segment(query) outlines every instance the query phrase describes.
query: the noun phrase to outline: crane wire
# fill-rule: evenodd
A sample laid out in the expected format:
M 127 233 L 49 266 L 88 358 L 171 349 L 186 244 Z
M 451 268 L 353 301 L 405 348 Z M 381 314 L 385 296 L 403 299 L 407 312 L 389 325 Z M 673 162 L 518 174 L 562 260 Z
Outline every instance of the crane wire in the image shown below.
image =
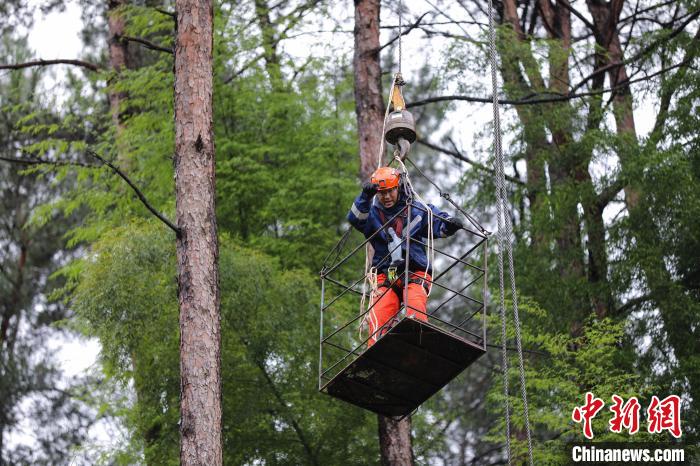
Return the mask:
M 398 14 L 399 18 L 398 25 L 398 72 L 393 77 L 388 100 L 385 108 L 385 112 L 382 127 L 382 131 L 380 137 L 381 141 L 379 150 L 377 156 L 377 169 L 382 166 L 383 154 L 385 149 L 384 140 L 383 140 L 386 127 L 386 122 L 393 97 L 395 84 L 401 80 L 402 72 L 402 14 L 402 1 L 399 0 L 398 5 Z
M 398 38 L 398 73 L 401 74 L 402 72 L 402 15 L 402 1 L 400 0 L 398 2 L 398 14 L 399 18 L 398 25 L 399 23 Z
M 524 413 L 524 423 L 527 437 L 529 465 L 534 464 L 525 378 L 517 294 L 515 280 L 512 244 L 512 230 L 510 219 L 505 217 L 505 213 L 508 209 L 503 156 L 498 98 L 498 90 L 495 25 L 493 7 L 493 0 L 488 0 L 489 32 L 489 43 L 493 106 L 494 130 L 494 145 L 496 172 L 498 234 L 498 261 L 500 296 L 500 304 L 503 362 L 503 377 L 505 405 L 506 437 L 507 463 L 511 465 L 510 424 L 510 406 L 508 380 L 507 334 L 503 253 L 505 247 L 507 253 L 511 288 L 519 368 L 520 382 Z

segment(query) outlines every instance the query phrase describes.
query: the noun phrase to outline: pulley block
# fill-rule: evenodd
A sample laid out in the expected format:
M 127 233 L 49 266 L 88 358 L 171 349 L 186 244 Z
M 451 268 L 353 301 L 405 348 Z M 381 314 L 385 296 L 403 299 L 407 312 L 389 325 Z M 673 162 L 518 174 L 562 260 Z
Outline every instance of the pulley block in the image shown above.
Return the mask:
M 393 109 L 388 115 L 385 124 L 385 132 L 384 136 L 386 141 L 393 145 L 397 145 L 398 141 L 403 138 L 410 143 L 415 142 L 416 138 L 415 123 L 412 114 L 406 110 L 406 106 L 402 94 L 401 88 L 405 84 L 400 73 L 397 72 L 391 92 L 391 102 Z

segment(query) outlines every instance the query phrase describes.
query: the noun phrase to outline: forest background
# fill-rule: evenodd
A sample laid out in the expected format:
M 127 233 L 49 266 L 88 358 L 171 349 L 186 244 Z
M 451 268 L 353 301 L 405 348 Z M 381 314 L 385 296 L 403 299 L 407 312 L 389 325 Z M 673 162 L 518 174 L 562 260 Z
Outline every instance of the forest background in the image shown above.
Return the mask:
M 580 427 L 569 420 L 587 390 L 602 398 L 638 396 L 645 407 L 652 395 L 681 395 L 684 443 L 697 444 L 700 369 L 700 162 L 698 142 L 698 1 L 518 1 L 496 2 L 504 135 L 518 289 L 520 293 L 531 422 L 537 463 L 561 463 L 565 442 L 581 438 Z M 35 6 L 12 0 L 1 5 L 0 133 L 0 312 L 0 462 L 11 464 L 178 463 L 180 389 L 174 235 L 94 153 L 119 167 L 157 211 L 174 218 L 173 6 L 170 2 L 82 1 L 84 50 L 68 64 L 57 89 L 45 88 L 52 64 L 38 63 L 22 31 L 31 26 Z M 223 446 L 225 464 L 374 464 L 380 459 L 375 416 L 316 393 L 319 288 L 317 274 L 324 257 L 347 227 L 344 217 L 360 184 L 353 69 L 353 9 L 363 2 L 255 2 L 215 3 L 214 42 L 214 120 L 222 314 Z M 420 139 L 411 157 L 492 231 L 495 211 L 486 3 L 426 1 L 403 3 L 405 96 L 417 120 Z M 435 464 L 501 464 L 504 460 L 503 396 L 498 353 L 494 349 L 413 416 L 413 453 L 417 462 Z M 100 340 L 99 370 L 66 379 L 55 355 L 55 339 L 78 334 Z M 398 2 L 384 2 L 381 8 L 381 80 L 385 97 L 397 64 Z M 522 408 L 513 394 L 515 455 L 524 455 Z M 597 439 L 629 439 L 606 431 L 607 412 L 593 422 Z M 429 185 L 417 179 L 417 188 L 429 199 L 438 197 Z M 116 442 L 94 433 L 111 425 Z M 43 10 L 62 9 L 62 2 L 45 2 Z M 500 344 L 495 320 L 490 342 Z M 668 441 L 669 435 L 637 437 Z

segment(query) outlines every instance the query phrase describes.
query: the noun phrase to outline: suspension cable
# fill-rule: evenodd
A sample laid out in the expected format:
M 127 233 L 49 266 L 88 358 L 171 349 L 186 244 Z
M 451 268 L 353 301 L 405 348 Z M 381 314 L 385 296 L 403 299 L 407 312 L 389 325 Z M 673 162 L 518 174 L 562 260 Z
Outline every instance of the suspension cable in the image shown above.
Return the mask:
M 383 140 L 386 127 L 386 122 L 393 97 L 394 88 L 396 83 L 402 80 L 402 34 L 403 36 L 402 27 L 402 0 L 398 0 L 398 69 L 397 73 L 393 76 L 388 100 L 385 109 L 385 113 L 380 137 L 381 141 L 379 150 L 377 156 L 377 169 L 381 167 L 383 158 L 384 148 L 384 142 Z
M 512 298 L 521 390 L 524 412 L 524 422 L 527 436 L 529 464 L 534 464 L 525 378 L 517 294 L 515 280 L 512 244 L 512 230 L 510 219 L 504 216 L 508 208 L 504 169 L 504 161 L 502 147 L 498 93 L 495 22 L 493 8 L 493 0 L 488 0 L 489 32 L 489 43 L 493 104 L 494 132 L 494 144 L 496 172 L 498 236 L 498 261 L 500 296 L 500 313 L 502 321 L 502 326 L 503 377 L 505 402 L 506 438 L 507 459 L 509 466 L 511 462 L 510 427 L 510 406 L 508 380 L 508 368 L 505 296 L 503 253 L 505 247 L 508 258 L 509 274 Z
M 398 35 L 398 73 L 401 74 L 402 72 L 402 15 L 402 1 L 400 0 L 398 2 L 398 17 L 399 15 L 398 22 L 399 26 Z

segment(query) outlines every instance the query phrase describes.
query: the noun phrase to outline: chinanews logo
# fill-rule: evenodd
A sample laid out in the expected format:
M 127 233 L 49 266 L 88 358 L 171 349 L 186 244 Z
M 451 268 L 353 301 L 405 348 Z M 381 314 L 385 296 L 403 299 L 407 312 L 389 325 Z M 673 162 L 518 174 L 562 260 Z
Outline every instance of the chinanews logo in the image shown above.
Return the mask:
M 676 395 L 669 395 L 661 401 L 657 396 L 653 396 L 646 410 L 647 432 L 651 434 L 667 431 L 675 438 L 681 438 L 680 397 Z M 614 416 L 609 422 L 609 431 L 616 433 L 621 433 L 626 429 L 631 436 L 639 432 L 640 403 L 635 396 L 626 401 L 618 395 L 612 395 L 613 404 L 610 408 Z M 581 406 L 577 406 L 573 409 L 571 417 L 574 422 L 582 424 L 583 435 L 589 440 L 594 438 L 592 426 L 592 421 L 599 412 L 604 408 L 605 404 L 603 400 L 588 391 L 585 395 L 585 403 Z
M 630 436 L 634 436 L 644 427 L 649 434 L 669 433 L 674 439 L 668 438 L 675 443 L 623 442 L 591 442 L 595 436 L 592 420 L 606 407 L 605 401 L 588 391 L 584 397 L 584 404 L 575 406 L 571 414 L 572 421 L 581 426 L 582 434 L 588 441 L 566 445 L 568 447 L 570 464 L 604 464 L 608 465 L 619 464 L 694 464 L 690 458 L 686 458 L 686 450 L 676 442 L 682 437 L 681 422 L 681 398 L 676 395 L 670 395 L 662 399 L 657 396 L 652 396 L 644 412 L 638 398 L 633 396 L 626 400 L 617 394 L 612 395 L 609 410 L 612 414 L 607 426 L 610 432 L 621 434 L 626 432 Z M 645 413 L 644 425 L 640 422 L 641 412 Z

